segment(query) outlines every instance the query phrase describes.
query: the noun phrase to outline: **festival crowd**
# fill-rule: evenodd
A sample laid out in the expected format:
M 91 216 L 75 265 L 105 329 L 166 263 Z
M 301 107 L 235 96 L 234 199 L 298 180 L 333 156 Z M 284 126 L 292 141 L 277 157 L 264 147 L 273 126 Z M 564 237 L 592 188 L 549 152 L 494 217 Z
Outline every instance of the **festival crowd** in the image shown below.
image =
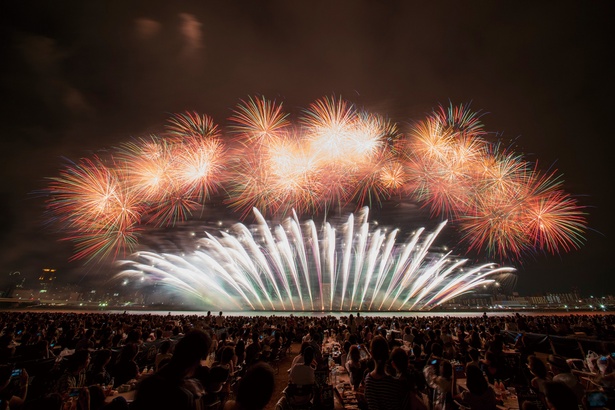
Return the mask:
M 332 408 L 330 404 L 319 400 L 319 373 L 326 373 L 337 363 L 347 371 L 350 390 L 358 396 L 358 408 L 372 410 L 409 409 L 418 410 L 505 409 L 503 399 L 512 392 L 519 396 L 519 407 L 528 410 L 549 408 L 557 410 L 604 407 L 611 405 L 615 383 L 615 354 L 606 348 L 578 359 L 535 352 L 530 335 L 582 336 L 605 341 L 615 335 L 615 315 L 515 315 L 460 317 L 443 316 L 419 317 L 334 316 L 251 316 L 199 315 L 32 312 L 0 311 L 0 409 L 79 409 L 83 410 L 198 409 L 255 410 L 274 405 L 278 410 Z M 288 384 L 280 397 L 274 397 L 276 373 L 288 371 Z M 291 353 L 293 345 L 301 347 L 288 369 L 280 369 L 280 363 Z

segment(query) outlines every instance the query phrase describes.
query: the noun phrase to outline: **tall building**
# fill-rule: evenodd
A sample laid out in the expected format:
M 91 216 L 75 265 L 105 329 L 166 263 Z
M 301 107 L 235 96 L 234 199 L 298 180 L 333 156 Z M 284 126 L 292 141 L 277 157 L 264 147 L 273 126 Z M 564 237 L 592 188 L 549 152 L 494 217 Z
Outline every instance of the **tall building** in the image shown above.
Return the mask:
M 43 268 L 41 273 L 39 276 L 39 281 L 41 293 L 48 291 L 54 286 L 57 278 L 56 269 L 54 268 Z

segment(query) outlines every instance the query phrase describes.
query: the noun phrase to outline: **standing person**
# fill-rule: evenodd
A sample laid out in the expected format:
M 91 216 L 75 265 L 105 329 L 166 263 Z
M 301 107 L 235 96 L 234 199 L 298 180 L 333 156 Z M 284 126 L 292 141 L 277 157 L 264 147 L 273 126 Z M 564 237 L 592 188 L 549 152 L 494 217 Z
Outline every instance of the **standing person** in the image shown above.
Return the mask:
M 219 314 L 216 319 L 216 328 L 219 329 L 223 328 L 224 326 L 224 321 L 223 312 L 221 311 L 220 310 Z
M 374 370 L 368 373 L 365 378 L 365 397 L 367 401 L 369 410 L 379 410 L 402 409 L 407 407 L 407 402 L 404 400 L 406 396 L 403 383 L 386 373 L 385 369 L 387 361 L 389 357 L 389 348 L 386 339 L 381 336 L 375 336 L 371 343 L 371 355 L 374 361 L 375 366 Z
M 361 360 L 360 345 L 352 345 L 349 350 L 348 357 L 345 364 L 346 369 L 350 377 L 350 382 L 356 392 L 360 385 L 363 380 L 363 375 L 366 368 L 365 363 Z
M 454 386 L 453 375 L 453 369 L 451 363 L 447 360 L 439 360 L 435 359 L 424 368 L 424 373 L 427 385 L 434 390 L 433 408 L 436 410 L 448 410 L 454 408 L 453 395 Z
M 211 337 L 201 330 L 194 330 L 189 332 L 177 343 L 173 356 L 168 364 L 152 375 L 144 379 L 138 384 L 131 410 L 173 409 L 178 410 L 192 410 L 195 406 L 195 397 L 187 387 L 187 379 L 193 376 L 201 361 L 206 359 L 211 347 Z

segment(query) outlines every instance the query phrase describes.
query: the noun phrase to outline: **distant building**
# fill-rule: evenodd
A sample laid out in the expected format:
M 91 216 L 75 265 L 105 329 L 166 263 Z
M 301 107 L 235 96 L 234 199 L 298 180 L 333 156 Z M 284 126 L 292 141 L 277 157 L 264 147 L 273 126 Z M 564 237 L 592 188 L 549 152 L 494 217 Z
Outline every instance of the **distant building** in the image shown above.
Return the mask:
M 41 273 L 38 278 L 41 290 L 49 291 L 55 284 L 55 282 L 57 279 L 56 269 L 52 268 L 43 268 Z

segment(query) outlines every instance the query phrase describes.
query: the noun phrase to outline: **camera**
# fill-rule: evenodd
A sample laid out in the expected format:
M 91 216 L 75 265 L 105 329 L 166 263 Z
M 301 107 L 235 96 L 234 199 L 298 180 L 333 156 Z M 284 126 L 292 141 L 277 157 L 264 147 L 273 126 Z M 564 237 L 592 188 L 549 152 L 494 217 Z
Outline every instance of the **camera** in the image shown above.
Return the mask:
M 11 378 L 15 378 L 21 376 L 22 372 L 22 370 L 20 367 L 19 369 L 15 369 L 12 371 Z

